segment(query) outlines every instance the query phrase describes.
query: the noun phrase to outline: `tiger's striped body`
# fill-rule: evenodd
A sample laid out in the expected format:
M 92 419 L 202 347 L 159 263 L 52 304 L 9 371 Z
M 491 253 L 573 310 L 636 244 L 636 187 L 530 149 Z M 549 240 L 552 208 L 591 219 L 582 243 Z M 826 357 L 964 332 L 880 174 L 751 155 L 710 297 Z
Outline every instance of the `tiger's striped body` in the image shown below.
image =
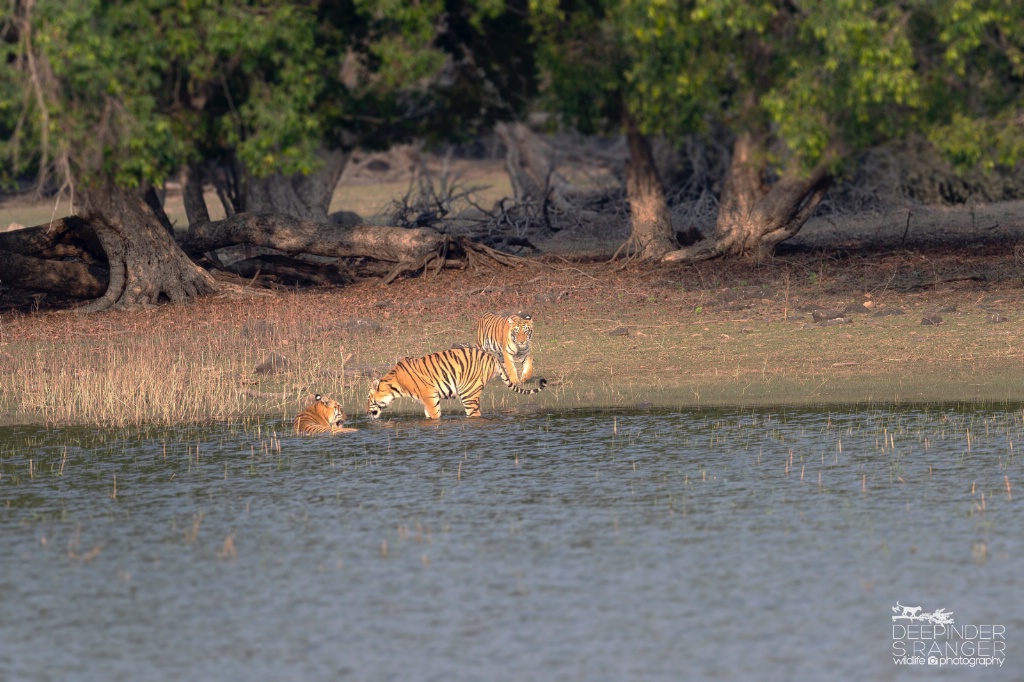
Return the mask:
M 357 431 L 359 429 L 343 427 L 342 425 L 346 417 L 340 404 L 332 399 L 316 394 L 314 403 L 308 407 L 295 418 L 294 429 L 297 434 L 310 435 L 322 433 L 333 433 Z
M 526 395 L 537 393 L 546 386 L 546 379 L 539 379 L 539 388 L 526 390 L 513 383 L 504 370 L 499 357 L 480 348 L 472 347 L 457 347 L 418 358 L 405 358 L 374 384 L 368 398 L 367 413 L 372 418 L 378 418 L 383 410 L 397 397 L 412 397 L 422 401 L 426 418 L 435 419 L 440 417 L 440 399 L 445 398 L 460 398 L 468 417 L 480 417 L 480 397 L 486 383 L 497 373 L 508 387 L 515 392 Z
M 486 312 L 477 322 L 476 336 L 478 347 L 496 354 L 501 358 L 505 372 L 514 383 L 521 384 L 533 376 L 533 361 L 530 355 L 530 342 L 534 329 L 532 317 L 524 313 L 498 315 Z M 516 363 L 522 363 L 522 373 L 517 372 Z

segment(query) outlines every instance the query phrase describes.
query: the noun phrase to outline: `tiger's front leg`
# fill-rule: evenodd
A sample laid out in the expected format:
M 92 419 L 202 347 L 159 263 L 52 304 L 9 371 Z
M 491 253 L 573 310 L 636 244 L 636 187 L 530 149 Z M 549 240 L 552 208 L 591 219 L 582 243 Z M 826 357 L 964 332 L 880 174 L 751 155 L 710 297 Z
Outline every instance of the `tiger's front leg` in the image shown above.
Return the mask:
M 503 364 L 508 377 L 513 383 L 517 384 L 521 383 L 514 359 L 507 353 L 503 355 Z
M 523 367 L 521 377 L 521 382 L 524 383 L 533 376 L 533 363 L 532 356 L 528 355 L 523 362 Z

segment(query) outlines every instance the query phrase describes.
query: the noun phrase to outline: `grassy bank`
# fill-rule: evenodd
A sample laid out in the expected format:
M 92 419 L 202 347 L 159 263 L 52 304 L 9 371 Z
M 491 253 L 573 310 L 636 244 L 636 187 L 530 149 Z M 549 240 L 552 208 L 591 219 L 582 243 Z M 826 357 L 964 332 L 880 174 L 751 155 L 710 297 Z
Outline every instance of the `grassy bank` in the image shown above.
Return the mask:
M 530 398 L 514 395 L 494 380 L 484 393 L 484 413 L 538 408 L 669 407 L 956 401 L 1022 401 L 1020 327 L 1024 307 L 1011 256 L 989 255 L 977 267 L 989 269 L 985 278 L 951 278 L 945 274 L 963 271 L 962 259 L 952 254 L 916 271 L 889 267 L 883 259 L 836 268 L 825 261 L 815 268 L 782 259 L 769 266 L 656 267 L 617 271 L 605 266 L 553 262 L 541 267 L 487 274 L 453 273 L 401 281 L 386 289 L 371 280 L 336 290 L 278 291 L 273 295 L 96 315 L 8 313 L 0 316 L 0 423 L 98 424 L 191 423 L 253 415 L 292 418 L 317 391 L 340 399 L 351 418 L 361 417 L 368 386 L 400 357 L 420 355 L 472 340 L 473 321 L 485 310 L 526 310 L 534 314 L 536 373 L 552 382 L 548 390 Z M 821 325 L 812 321 L 810 310 L 866 303 L 872 306 L 847 314 L 850 324 Z M 402 400 L 389 413 L 422 415 L 419 405 Z M 922 317 L 940 311 L 939 325 L 922 325 Z M 445 414 L 459 414 L 457 402 L 443 404 Z M 990 322 L 994 312 L 1007 322 Z M 880 310 L 904 314 L 875 316 Z
M 230 310 L 221 305 L 201 304 L 90 320 L 63 316 L 48 321 L 52 326 L 45 338 L 9 341 L 0 348 L 3 369 L 0 373 L 0 411 L 2 422 L 92 423 L 112 426 L 139 422 L 190 423 L 255 414 L 295 412 L 290 406 L 301 402 L 305 386 L 329 384 L 332 390 L 344 391 L 345 379 L 340 348 L 330 336 L 305 334 L 299 315 L 277 314 L 268 319 L 255 305 Z

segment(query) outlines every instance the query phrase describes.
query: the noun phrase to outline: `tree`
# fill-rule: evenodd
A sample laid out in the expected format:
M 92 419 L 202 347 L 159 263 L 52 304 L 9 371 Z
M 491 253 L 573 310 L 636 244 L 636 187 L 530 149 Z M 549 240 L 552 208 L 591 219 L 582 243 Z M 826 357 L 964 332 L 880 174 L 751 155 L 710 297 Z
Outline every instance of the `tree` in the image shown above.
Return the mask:
M 667 211 L 652 211 L 647 207 L 664 205 L 655 188 L 638 205 L 629 194 L 634 215 L 632 240 L 643 257 L 686 261 L 729 255 L 765 255 L 798 231 L 813 212 L 836 173 L 853 153 L 917 129 L 926 132 L 942 149 L 961 162 L 1013 163 L 1022 156 L 1020 116 L 1024 6 L 1003 0 L 969 3 L 953 0 L 932 3 L 856 0 L 826 0 L 802 3 L 764 3 L 751 0 L 707 0 L 556 3 L 538 1 L 542 62 L 550 74 L 552 100 L 569 122 L 592 127 L 619 123 L 632 140 L 651 133 L 669 137 L 727 131 L 734 141 L 731 165 L 724 183 L 715 231 L 710 237 L 686 249 L 673 249 Z M 645 169 L 643 146 L 630 144 L 633 169 Z M 657 186 L 649 170 L 643 174 Z
M 631 87 L 627 77 L 631 61 L 623 25 L 618 21 L 619 5 L 611 0 L 591 2 L 560 2 L 550 0 L 535 3 L 533 18 L 537 40 L 538 60 L 544 70 L 548 86 L 545 92 L 546 103 L 562 115 L 563 121 L 588 135 L 618 129 L 626 134 L 629 157 L 626 168 L 626 186 L 632 232 L 627 245 L 643 258 L 656 258 L 676 247 L 663 188 L 654 161 L 649 140 L 640 126 L 628 100 Z
M 415 3 L 312 3 L 278 0 L 225 3 L 218 0 L 110 2 L 87 0 L 14 0 L 0 11 L 0 55 L 9 67 L 0 73 L 0 155 L 6 162 L 0 180 L 9 187 L 31 172 L 37 193 L 58 190 L 70 194 L 92 236 L 65 242 L 61 253 L 88 262 L 95 254 L 71 245 L 96 244 L 109 269 L 106 293 L 87 309 L 134 306 L 164 299 L 185 300 L 217 290 L 216 282 L 179 249 L 157 197 L 166 180 L 188 166 L 185 199 L 191 230 L 238 235 L 245 230 L 211 225 L 201 191 L 204 184 L 215 185 L 231 222 L 246 211 L 286 215 L 307 222 L 326 223 L 329 199 L 353 144 L 385 144 L 434 130 L 440 135 L 470 134 L 481 124 L 514 110 L 529 96 L 531 80 L 519 63 L 494 54 L 490 45 L 525 42 L 527 33 L 507 30 L 516 20 L 503 3 L 475 0 Z M 381 243 L 406 244 L 407 252 L 388 251 L 384 257 L 418 261 L 426 241 L 441 249 L 443 238 L 407 231 L 395 239 L 375 235 L 362 245 L 369 257 Z M 294 228 L 296 221 L 261 218 L 262 232 Z M 8 240 L 0 243 L 22 248 L 39 240 Z M 494 83 L 519 87 L 514 93 L 498 92 Z M 508 33 L 492 42 L 487 33 Z M 45 250 L 22 255 L 44 257 Z M 72 221 L 67 229 L 86 229 Z

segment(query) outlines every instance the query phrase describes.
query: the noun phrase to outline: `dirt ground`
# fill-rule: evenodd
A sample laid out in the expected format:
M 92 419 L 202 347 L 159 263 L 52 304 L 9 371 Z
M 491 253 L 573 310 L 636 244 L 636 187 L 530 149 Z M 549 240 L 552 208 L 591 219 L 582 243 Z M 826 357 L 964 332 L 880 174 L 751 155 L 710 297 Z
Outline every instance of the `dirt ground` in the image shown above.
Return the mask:
M 715 261 L 691 265 L 606 262 L 628 233 L 624 220 L 530 237 L 543 251 L 526 267 L 470 272 L 449 270 L 400 280 L 387 287 L 372 278 L 342 287 L 305 289 L 272 287 L 247 298 L 219 298 L 131 313 L 66 314 L 67 301 L 0 288 L 0 364 L 15 347 L 21 354 L 34 343 L 99 343 L 158 328 L 233 339 L 257 322 L 277 327 L 257 347 L 258 354 L 293 354 L 317 334 L 326 335 L 346 353 L 343 385 L 312 386 L 280 376 L 254 381 L 257 396 L 320 391 L 341 394 L 347 409 L 359 415 L 369 382 L 402 356 L 423 354 L 472 340 L 474 320 L 485 311 L 525 310 L 535 318 L 535 372 L 551 381 L 550 389 L 529 399 L 513 396 L 495 383 L 485 394 L 484 409 L 502 409 L 686 407 L 712 405 L 813 405 L 854 402 L 1023 401 L 1021 327 L 1024 316 L 1024 201 L 945 208 L 916 206 L 881 214 L 817 217 L 767 262 Z M 294 409 L 271 401 L 253 409 Z M 383 204 L 386 187 L 372 199 Z M 491 177 L 500 181 L 500 167 L 493 167 Z

